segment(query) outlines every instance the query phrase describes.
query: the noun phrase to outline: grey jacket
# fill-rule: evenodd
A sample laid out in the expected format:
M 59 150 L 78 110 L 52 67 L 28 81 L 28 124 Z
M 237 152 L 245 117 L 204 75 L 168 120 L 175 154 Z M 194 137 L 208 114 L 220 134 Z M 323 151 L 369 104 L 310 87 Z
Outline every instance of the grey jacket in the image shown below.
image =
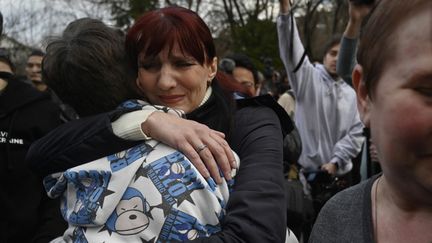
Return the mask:
M 277 26 L 279 41 L 280 55 L 288 74 L 290 84 L 296 96 L 296 101 L 295 122 L 299 130 L 302 139 L 303 151 L 300 157 L 299 162 L 305 169 L 316 170 L 323 164 L 330 162 L 337 163 L 339 168 L 338 174 L 344 174 L 351 170 L 352 166 L 351 158 L 355 157 L 359 152 L 364 139 L 362 132 L 363 126 L 360 120 L 356 104 L 356 95 L 353 89 L 341 79 L 335 80 L 331 77 L 322 65 L 318 64 L 315 66 L 306 58 L 296 73 L 292 71 L 299 62 L 304 51 L 304 48 L 300 40 L 296 24 L 294 24 L 293 37 L 293 43 L 290 42 L 291 28 L 290 19 L 291 15 L 282 15 L 278 17 Z M 293 45 L 293 54 L 291 57 L 289 50 L 291 44 Z

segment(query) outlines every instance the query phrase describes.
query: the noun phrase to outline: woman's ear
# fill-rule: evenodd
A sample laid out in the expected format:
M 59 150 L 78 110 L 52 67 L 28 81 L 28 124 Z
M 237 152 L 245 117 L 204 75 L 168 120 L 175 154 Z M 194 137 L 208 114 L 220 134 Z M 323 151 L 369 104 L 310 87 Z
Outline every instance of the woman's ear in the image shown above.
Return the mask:
M 363 69 L 361 65 L 357 64 L 354 69 L 352 75 L 352 77 L 353 85 L 357 95 L 357 105 L 361 120 L 366 127 L 370 127 L 370 115 L 371 101 L 370 99 L 368 90 L 367 90 L 365 82 L 363 82 L 364 75 L 363 73 Z
M 217 56 L 216 58 L 215 56 L 209 66 L 209 69 L 208 80 L 211 84 L 211 82 L 216 75 L 217 74 L 218 62 Z

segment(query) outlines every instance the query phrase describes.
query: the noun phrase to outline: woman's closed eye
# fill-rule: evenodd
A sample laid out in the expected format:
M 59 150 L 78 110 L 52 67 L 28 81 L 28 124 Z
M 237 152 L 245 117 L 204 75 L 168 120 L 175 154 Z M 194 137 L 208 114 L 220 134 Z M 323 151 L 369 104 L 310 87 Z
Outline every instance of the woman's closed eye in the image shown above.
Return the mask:
M 155 70 L 159 68 L 160 68 L 161 64 L 158 62 L 147 61 L 143 62 L 139 62 L 139 68 L 142 68 L 146 70 Z
M 190 61 L 186 61 L 180 60 L 179 61 L 175 61 L 174 64 L 174 66 L 181 68 L 184 68 L 189 67 L 195 65 L 195 63 Z
M 426 72 L 420 72 L 414 75 L 413 76 L 410 80 L 409 84 L 413 90 L 421 95 L 426 97 L 428 98 L 432 98 L 432 74 L 428 71 L 424 71 Z
M 416 91 L 422 95 L 429 97 L 432 97 L 432 87 L 419 87 L 415 88 L 415 90 Z

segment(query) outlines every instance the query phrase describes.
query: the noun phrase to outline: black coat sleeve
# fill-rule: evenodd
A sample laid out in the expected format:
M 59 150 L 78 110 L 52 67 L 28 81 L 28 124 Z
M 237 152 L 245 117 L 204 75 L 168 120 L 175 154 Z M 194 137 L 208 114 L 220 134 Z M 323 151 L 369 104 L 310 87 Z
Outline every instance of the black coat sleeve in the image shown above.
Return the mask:
M 43 176 L 68 169 L 99 158 L 108 154 L 112 154 L 134 146 L 139 141 L 130 141 L 119 138 L 112 131 L 111 122 L 127 111 L 125 110 L 117 110 L 112 112 L 100 114 L 95 116 L 84 118 L 66 123 L 46 135 L 32 144 L 26 158 L 27 163 L 29 163 L 32 170 L 39 175 Z
M 276 114 L 272 109 L 262 106 L 244 107 L 237 111 L 234 132 L 230 141 L 230 145 L 238 154 L 240 158 L 240 168 L 235 180 L 235 184 L 227 204 L 226 215 L 222 223 L 222 231 L 208 238 L 200 238 L 193 242 L 221 242 L 276 243 L 285 241 L 286 227 L 286 206 L 283 185 L 282 143 L 283 139 L 280 122 Z
M 67 222 L 63 218 L 60 211 L 60 198 L 54 199 L 49 198 L 46 194 L 42 185 L 42 179 L 40 179 L 40 185 L 42 194 L 38 208 L 39 213 L 38 218 L 38 223 L 35 235 L 32 240 L 33 243 L 45 243 L 50 241 L 57 237 L 61 236 L 67 228 Z

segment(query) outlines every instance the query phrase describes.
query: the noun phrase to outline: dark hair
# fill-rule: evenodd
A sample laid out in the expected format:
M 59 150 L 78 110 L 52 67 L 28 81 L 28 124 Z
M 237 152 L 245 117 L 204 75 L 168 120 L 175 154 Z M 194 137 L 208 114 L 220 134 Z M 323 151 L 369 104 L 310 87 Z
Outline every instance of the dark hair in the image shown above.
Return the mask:
M 432 6 L 432 1 L 428 0 L 397 1 L 391 0 L 380 0 L 370 15 L 361 32 L 360 41 L 357 57 L 358 62 L 363 68 L 364 77 L 362 81 L 365 82 L 369 95 L 372 99 L 373 91 L 384 70 L 386 69 L 389 62 L 393 57 L 396 41 L 393 37 L 400 24 L 426 7 L 427 4 L 429 8 Z
M 227 56 L 227 57 L 235 62 L 235 67 L 242 67 L 252 72 L 255 86 L 258 84 L 258 75 L 257 70 L 255 66 L 250 57 L 244 54 L 240 53 L 235 53 L 233 54 Z
M 0 48 L 0 62 L 3 62 L 9 65 L 9 66 L 13 73 L 14 71 L 15 73 L 15 67 L 10 58 L 10 54 L 8 50 L 4 48 Z
M 39 56 L 44 57 L 46 53 L 39 49 L 33 49 L 30 54 L 29 57 L 32 56 Z
M 341 40 L 341 35 L 333 35 L 329 41 L 328 40 L 324 46 L 323 53 L 322 57 L 324 58 L 327 53 L 335 46 L 339 44 L 340 44 Z
M 128 64 L 124 48 L 124 38 L 114 29 L 107 26 L 102 22 L 98 20 L 88 18 L 84 18 L 71 22 L 65 29 L 62 36 L 48 44 L 46 57 L 43 59 L 42 70 L 43 81 L 66 103 L 72 106 L 80 116 L 85 116 L 112 110 L 120 103 L 128 99 L 137 97 L 134 87 L 136 74 Z
M 171 49 L 177 44 L 182 52 L 190 55 L 196 59 L 201 65 L 210 63 L 216 55 L 212 36 L 208 27 L 200 17 L 194 12 L 188 9 L 180 7 L 167 7 L 147 12 L 134 24 L 128 32 L 126 38 L 126 49 L 134 68 L 138 70 L 138 63 L 139 55 L 151 56 L 155 56 L 167 46 Z
M 357 5 L 370 5 L 374 3 L 376 1 L 374 0 L 350 0 L 351 2 Z

